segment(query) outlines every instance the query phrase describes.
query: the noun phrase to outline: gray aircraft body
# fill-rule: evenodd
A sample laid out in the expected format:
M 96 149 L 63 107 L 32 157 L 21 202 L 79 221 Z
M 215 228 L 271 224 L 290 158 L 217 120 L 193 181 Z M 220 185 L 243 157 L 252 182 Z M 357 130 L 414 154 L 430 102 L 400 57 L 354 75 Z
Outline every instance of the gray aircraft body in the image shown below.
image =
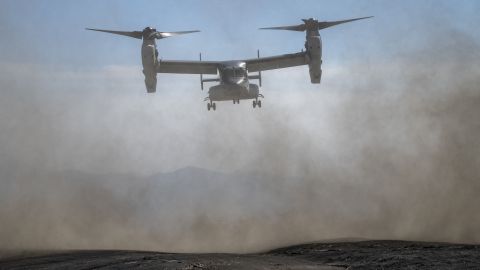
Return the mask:
M 89 30 L 98 31 L 127 36 L 143 40 L 141 51 L 143 70 L 147 92 L 152 93 L 156 92 L 157 73 L 199 74 L 202 91 L 205 82 L 218 82 L 219 84 L 210 87 L 206 98 L 208 110 L 216 110 L 216 101 L 231 101 L 238 104 L 240 100 L 253 99 L 253 107 L 261 107 L 262 103 L 259 99 L 264 97 L 259 90 L 261 83 L 261 71 L 271 70 L 304 65 L 308 65 L 311 83 L 320 84 L 322 72 L 321 66 L 322 62 L 322 44 L 319 30 L 343 23 L 364 19 L 372 17 L 364 17 L 347 20 L 326 22 L 320 22 L 314 19 L 304 19 L 302 24 L 290 26 L 272 27 L 262 29 L 286 30 L 306 32 L 305 49 L 300 52 L 269 57 L 261 57 L 257 51 L 257 58 L 228 61 L 202 61 L 201 56 L 199 61 L 163 60 L 158 58 L 158 51 L 156 47 L 156 40 L 177 35 L 198 32 L 197 30 L 176 32 L 159 32 L 149 26 L 142 31 L 134 31 L 130 32 L 95 29 L 86 28 Z M 219 75 L 215 78 L 203 78 L 204 74 Z M 259 85 L 251 83 L 251 79 L 259 80 Z

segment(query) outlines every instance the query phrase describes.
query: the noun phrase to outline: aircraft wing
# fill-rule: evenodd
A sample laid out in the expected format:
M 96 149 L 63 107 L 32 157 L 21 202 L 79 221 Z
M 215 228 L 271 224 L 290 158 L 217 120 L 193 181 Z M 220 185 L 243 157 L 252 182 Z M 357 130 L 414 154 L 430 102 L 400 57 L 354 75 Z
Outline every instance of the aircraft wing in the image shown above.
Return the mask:
M 299 52 L 301 53 L 288 54 L 276 56 L 268 57 L 257 58 L 245 60 L 248 72 L 252 72 L 268 70 L 278 69 L 297 66 L 304 65 L 308 64 L 308 60 L 306 52 Z
M 168 73 L 191 74 L 217 74 L 218 64 L 219 66 L 220 62 L 212 61 L 188 61 L 174 60 L 172 61 L 160 60 L 157 69 L 157 73 Z

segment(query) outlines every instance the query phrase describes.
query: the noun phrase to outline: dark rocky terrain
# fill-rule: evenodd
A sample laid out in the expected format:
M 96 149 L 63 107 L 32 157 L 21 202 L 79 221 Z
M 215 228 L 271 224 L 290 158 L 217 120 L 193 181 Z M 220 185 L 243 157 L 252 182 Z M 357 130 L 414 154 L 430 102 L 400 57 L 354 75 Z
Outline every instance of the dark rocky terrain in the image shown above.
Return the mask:
M 309 244 L 279 249 L 269 252 L 271 254 L 287 256 L 294 258 L 300 258 L 329 265 L 342 267 L 350 269 L 480 269 L 480 245 L 473 245 L 419 242 L 399 241 L 363 241 L 359 242 L 350 242 L 328 243 Z
M 109 251 L 105 250 L 91 251 L 25 252 L 21 254 L 11 254 L 0 260 L 0 269 L 149 269 L 480 269 L 480 245 L 395 241 L 362 241 L 356 242 L 319 243 L 300 245 L 273 250 L 265 253 L 251 254 L 183 254 L 137 251 Z

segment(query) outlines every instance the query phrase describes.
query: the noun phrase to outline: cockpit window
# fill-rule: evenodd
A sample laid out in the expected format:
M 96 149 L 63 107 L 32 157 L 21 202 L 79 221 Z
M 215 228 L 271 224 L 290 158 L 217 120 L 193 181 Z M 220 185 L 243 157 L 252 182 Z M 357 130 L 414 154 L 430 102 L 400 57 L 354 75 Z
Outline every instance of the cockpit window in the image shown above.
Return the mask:
M 244 78 L 246 75 L 246 71 L 245 69 L 236 67 L 237 68 L 229 67 L 231 68 L 226 68 L 223 73 L 226 77 L 231 78 Z
M 245 70 L 242 68 L 236 68 L 235 71 L 235 77 L 241 77 L 245 76 Z

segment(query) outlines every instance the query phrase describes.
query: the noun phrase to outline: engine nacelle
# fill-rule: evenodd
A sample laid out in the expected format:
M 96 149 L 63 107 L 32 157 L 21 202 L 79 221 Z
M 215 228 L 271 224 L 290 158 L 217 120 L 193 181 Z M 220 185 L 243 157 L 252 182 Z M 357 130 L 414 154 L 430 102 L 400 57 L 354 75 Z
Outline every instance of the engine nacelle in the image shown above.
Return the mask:
M 320 36 L 307 36 L 307 39 L 305 45 L 307 52 L 308 52 L 309 62 L 308 61 L 311 83 L 315 84 L 319 84 L 321 80 L 322 70 L 321 71 L 322 57 L 322 44 Z
M 158 52 L 155 45 L 154 41 L 144 40 L 141 51 L 142 57 L 143 72 L 145 77 L 145 83 L 146 89 L 148 93 L 156 93 L 157 76 L 157 72 L 156 68 L 158 61 Z
M 149 71 L 144 69 L 143 72 L 145 76 L 145 86 L 148 94 L 149 93 L 154 93 L 156 92 L 157 78 L 157 74 L 158 73 L 154 72 L 153 73 Z

